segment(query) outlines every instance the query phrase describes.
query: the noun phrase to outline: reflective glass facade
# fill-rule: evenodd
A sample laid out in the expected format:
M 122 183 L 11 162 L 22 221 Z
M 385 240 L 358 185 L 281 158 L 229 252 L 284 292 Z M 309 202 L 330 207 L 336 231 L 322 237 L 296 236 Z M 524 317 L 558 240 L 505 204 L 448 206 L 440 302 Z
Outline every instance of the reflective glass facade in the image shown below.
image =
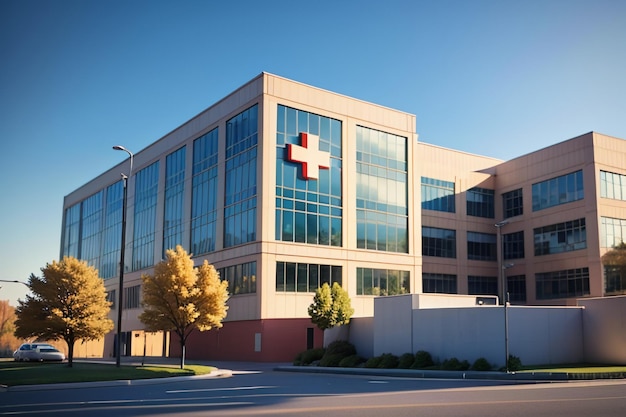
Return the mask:
M 193 162 L 192 193 L 191 222 L 191 253 L 198 255 L 210 252 L 215 250 L 217 210 L 217 188 L 218 140 L 218 127 L 193 141 Z
M 123 181 L 119 181 L 106 188 L 106 195 L 102 251 L 102 255 L 99 269 L 100 277 L 106 279 L 114 277 L 118 275 L 119 271 L 122 222 L 123 194 Z
M 183 213 L 185 174 L 185 166 L 186 148 L 182 147 L 176 151 L 167 155 L 166 159 L 165 178 L 165 200 L 163 226 L 163 242 L 162 257 L 165 258 L 165 251 L 168 249 L 173 249 L 178 245 L 183 245 Z
M 407 138 L 363 127 L 357 126 L 356 136 L 357 152 L 356 158 L 357 206 L 357 248 L 383 251 L 407 253 L 408 223 L 407 174 Z
M 524 231 L 521 231 L 502 235 L 503 255 L 503 259 L 521 259 L 525 257 L 524 244 Z
M 477 295 L 498 295 L 498 282 L 497 277 L 483 276 L 473 276 L 469 275 L 468 278 L 468 294 Z
M 512 217 L 518 216 L 523 214 L 523 191 L 520 187 L 520 189 L 513 190 L 502 194 L 503 206 L 503 217 L 506 219 Z
M 159 168 L 159 161 L 156 161 L 147 167 L 137 172 L 135 176 L 134 224 L 132 244 L 132 270 L 139 270 L 150 267 L 154 265 L 154 246 L 156 229 L 156 217 L 158 190 Z
M 495 234 L 491 234 L 475 232 L 467 232 L 467 245 L 468 259 L 473 260 L 496 261 L 497 257 L 497 238 Z
M 80 214 L 81 204 L 78 203 L 65 210 L 62 256 L 66 256 L 79 257 L 80 233 Z
M 422 255 L 428 256 L 452 258 L 456 258 L 456 230 L 428 227 L 424 226 L 422 229 Z
M 357 295 L 391 296 L 392 295 L 406 294 L 410 292 L 410 275 L 409 271 L 366 268 L 357 268 Z
M 494 218 L 494 190 L 477 187 L 467 190 L 467 215 L 472 216 L 488 218 Z
M 586 223 L 585 218 L 575 220 L 566 222 L 542 227 L 534 229 L 534 246 L 535 256 L 545 255 L 565 252 L 583 249 L 587 248 L 586 229 Z
M 331 246 L 342 246 L 342 188 L 341 184 L 342 162 L 342 136 L 341 121 L 307 112 L 279 105 L 277 119 L 276 148 L 277 155 L 276 168 L 276 221 L 275 238 L 280 241 L 295 242 Z M 300 145 L 300 132 L 319 136 L 319 151 L 330 152 L 330 169 L 319 169 L 319 178 L 305 180 L 302 176 L 302 164 L 289 161 L 287 157 L 287 144 Z
M 104 189 L 86 199 L 82 203 L 81 226 L 82 230 L 80 256 L 82 260 L 86 260 L 88 264 L 99 268 L 101 251 L 101 247 L 103 211 L 103 203 Z
M 422 277 L 423 287 L 423 293 L 436 293 L 457 294 L 457 276 L 449 274 L 423 273 Z
M 600 246 L 603 248 L 612 248 L 623 242 L 626 242 L 626 219 L 621 219 L 605 217 L 601 217 L 600 232 Z
M 258 107 L 254 105 L 226 122 L 226 159 L 224 215 L 224 247 L 229 247 L 256 240 L 257 181 Z
M 602 198 L 606 198 L 619 200 L 626 201 L 626 175 L 619 174 L 605 171 L 600 171 L 600 189 Z
M 537 183 L 532 185 L 532 203 L 533 211 L 536 211 L 563 204 L 583 199 L 584 197 L 583 174 L 582 169 L 575 172 Z
M 426 177 L 421 177 L 421 187 L 422 209 L 425 210 L 430 210 L 455 213 L 455 183 Z
M 538 300 L 547 299 L 577 297 L 581 297 L 590 294 L 589 281 L 589 267 L 558 271 L 536 274 L 536 295 Z
M 277 262 L 276 269 L 276 292 L 304 292 L 313 293 L 325 283 L 331 286 L 335 282 L 342 286 L 342 266 L 286 262 Z
M 221 280 L 228 282 L 228 290 L 229 296 L 235 296 L 241 294 L 247 294 L 256 293 L 257 289 L 257 262 L 247 262 L 249 263 L 240 264 L 226 267 L 219 270 Z

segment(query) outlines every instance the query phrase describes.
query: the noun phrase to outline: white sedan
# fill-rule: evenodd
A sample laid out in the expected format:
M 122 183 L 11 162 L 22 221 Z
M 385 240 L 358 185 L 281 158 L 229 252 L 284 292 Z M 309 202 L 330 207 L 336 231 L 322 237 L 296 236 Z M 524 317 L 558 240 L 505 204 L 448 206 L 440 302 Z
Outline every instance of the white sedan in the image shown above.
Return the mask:
M 13 356 L 15 361 L 61 361 L 65 360 L 65 355 L 53 346 L 45 343 L 26 343 L 21 345 L 19 349 L 15 351 Z

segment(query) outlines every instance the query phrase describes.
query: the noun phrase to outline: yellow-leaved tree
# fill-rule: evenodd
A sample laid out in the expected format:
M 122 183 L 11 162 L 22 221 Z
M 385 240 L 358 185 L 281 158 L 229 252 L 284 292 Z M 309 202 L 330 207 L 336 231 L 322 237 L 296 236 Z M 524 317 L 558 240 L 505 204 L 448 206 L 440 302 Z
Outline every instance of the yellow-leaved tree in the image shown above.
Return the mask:
M 179 338 L 181 349 L 181 357 L 180 368 L 184 369 L 185 357 L 185 347 L 187 339 L 194 329 L 201 331 L 222 327 L 222 321 L 226 316 L 228 307 L 226 303 L 228 299 L 228 282 L 220 280 L 219 275 L 214 266 L 205 261 L 201 266 L 195 267 L 190 255 L 179 245 L 174 249 L 167 249 L 165 259 L 154 267 L 154 275 L 142 274 L 143 286 L 143 299 L 142 304 L 144 311 L 140 314 L 139 319 L 145 326 L 147 331 L 174 331 Z
M 74 344 L 78 340 L 96 340 L 102 337 L 114 327 L 113 321 L 108 318 L 111 304 L 106 298 L 106 293 L 103 281 L 98 274 L 98 270 L 82 261 L 72 257 L 64 257 L 60 262 L 54 261 L 41 269 L 42 278 L 31 274 L 28 284 L 31 294 L 27 295 L 25 301 L 19 300 L 19 305 L 16 309 L 15 336 L 22 338 L 36 338 L 44 340 L 65 340 L 68 348 L 68 365 L 72 367 L 73 361 Z

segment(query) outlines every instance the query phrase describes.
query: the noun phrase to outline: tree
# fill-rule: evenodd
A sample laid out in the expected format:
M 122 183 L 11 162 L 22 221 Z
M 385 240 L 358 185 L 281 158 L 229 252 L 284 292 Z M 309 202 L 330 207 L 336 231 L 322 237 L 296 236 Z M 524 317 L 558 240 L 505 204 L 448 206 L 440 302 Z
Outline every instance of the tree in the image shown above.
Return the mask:
M 612 293 L 626 292 L 626 243 L 621 242 L 603 255 L 601 259 L 605 269 L 606 281 L 606 291 Z
M 65 340 L 68 348 L 68 366 L 72 368 L 73 362 L 74 343 L 78 340 L 86 341 L 99 339 L 114 328 L 113 321 L 108 318 L 111 303 L 107 301 L 104 284 L 96 269 L 85 262 L 72 257 L 64 257 L 60 262 L 54 261 L 42 269 L 42 278 L 31 274 L 28 285 L 32 295 L 27 295 L 25 301 L 19 300 L 19 305 L 16 310 L 17 319 L 15 323 L 17 337 L 26 338 L 36 338 L 44 340 Z
M 308 313 L 315 325 L 322 330 L 329 329 L 336 326 L 348 324 L 354 311 L 351 307 L 350 299 L 346 291 L 336 282 L 331 287 L 326 283 L 316 290 L 313 302 L 308 309 Z
M 228 299 L 228 282 L 220 280 L 219 275 L 214 266 L 205 261 L 200 267 L 194 267 L 191 257 L 179 244 L 174 250 L 170 249 L 166 251 L 166 259 L 155 266 L 153 276 L 146 274 L 142 275 L 143 285 L 143 302 L 144 312 L 138 317 L 145 326 L 147 331 L 174 331 L 179 338 L 181 349 L 181 357 L 180 368 L 184 369 L 185 353 L 185 347 L 187 339 L 194 329 L 203 331 L 222 327 L 222 321 L 226 316 L 228 307 L 226 303 Z
M 15 326 L 15 308 L 9 304 L 9 300 L 0 300 L 0 356 L 5 356 L 9 357 L 12 353 L 19 345 L 18 339 L 14 336 Z

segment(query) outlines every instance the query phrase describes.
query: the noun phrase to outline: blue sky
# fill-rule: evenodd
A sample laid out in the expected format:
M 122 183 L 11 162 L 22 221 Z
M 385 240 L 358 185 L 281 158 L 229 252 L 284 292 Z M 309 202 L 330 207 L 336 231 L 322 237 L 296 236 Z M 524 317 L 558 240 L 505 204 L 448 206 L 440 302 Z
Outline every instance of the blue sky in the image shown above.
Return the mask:
M 136 153 L 263 71 L 414 114 L 420 141 L 507 160 L 590 131 L 626 138 L 626 2 L 619 0 L 436 1 L 298 0 L 236 1 L 0 0 L 0 220 L 0 279 L 23 281 L 59 256 L 63 196 L 125 159 L 126 154 L 110 149 L 119 143 Z M 0 297 L 14 304 L 27 293 L 21 284 L 1 283 Z

